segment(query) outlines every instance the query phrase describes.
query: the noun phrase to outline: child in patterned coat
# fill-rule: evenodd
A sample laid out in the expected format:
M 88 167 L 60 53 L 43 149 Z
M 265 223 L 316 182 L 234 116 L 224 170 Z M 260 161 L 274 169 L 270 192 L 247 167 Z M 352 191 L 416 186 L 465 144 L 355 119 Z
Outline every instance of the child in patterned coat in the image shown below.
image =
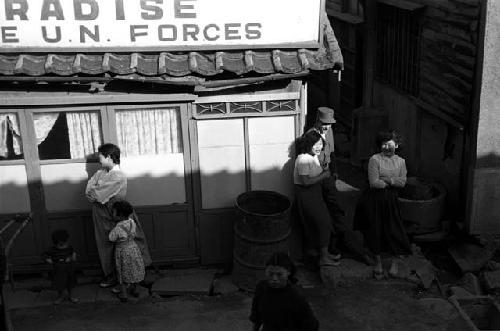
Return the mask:
M 134 239 L 136 235 L 137 226 L 132 217 L 134 210 L 130 203 L 124 200 L 120 200 L 113 203 L 113 213 L 116 223 L 115 227 L 109 232 L 109 240 L 115 243 L 115 260 L 117 276 L 121 291 L 118 296 L 122 302 L 127 302 L 127 290 L 134 296 L 138 297 L 137 284 L 145 279 L 145 268 L 143 258 L 140 250 Z

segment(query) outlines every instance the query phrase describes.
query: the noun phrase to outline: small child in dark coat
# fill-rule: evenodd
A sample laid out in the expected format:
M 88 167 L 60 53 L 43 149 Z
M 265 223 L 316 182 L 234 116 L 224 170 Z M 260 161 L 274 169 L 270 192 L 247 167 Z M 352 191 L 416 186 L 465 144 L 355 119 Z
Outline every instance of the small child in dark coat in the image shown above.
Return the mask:
M 265 271 L 266 279 L 258 283 L 253 299 L 250 319 L 253 323 L 253 331 L 277 331 L 281 330 L 294 331 L 317 331 L 319 328 L 319 323 L 305 297 L 299 293 L 293 284 L 296 281 L 294 276 L 296 269 L 288 254 L 281 252 L 273 254 L 267 262 Z
M 76 260 L 76 254 L 69 242 L 69 236 L 66 230 L 56 230 L 51 235 L 53 243 L 53 246 L 43 254 L 43 258 L 45 261 L 53 266 L 53 286 L 58 292 L 58 297 L 54 302 L 54 304 L 59 304 L 63 302 L 64 298 L 64 291 L 68 291 L 68 299 L 75 304 L 80 300 L 72 295 L 72 291 L 76 285 L 76 277 L 74 267 L 74 263 Z

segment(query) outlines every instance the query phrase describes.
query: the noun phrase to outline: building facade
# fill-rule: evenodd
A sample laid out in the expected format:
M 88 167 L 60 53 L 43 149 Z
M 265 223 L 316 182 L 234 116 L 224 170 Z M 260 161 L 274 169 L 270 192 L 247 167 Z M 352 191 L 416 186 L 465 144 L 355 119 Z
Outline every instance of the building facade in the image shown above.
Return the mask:
M 302 132 L 305 120 L 307 87 L 304 78 L 312 71 L 342 68 L 342 56 L 331 30 L 320 17 L 324 14 L 321 1 L 314 1 L 306 6 L 299 1 L 268 3 L 270 12 L 282 11 L 283 19 L 259 13 L 259 5 L 240 1 L 221 1 L 231 15 L 222 17 L 206 4 L 194 0 L 168 1 L 173 7 L 146 6 L 137 11 L 124 2 L 115 2 L 116 8 L 98 8 L 95 0 L 68 7 L 63 2 L 38 0 L 33 2 L 5 3 L 0 20 L 5 20 L 0 51 L 0 217 L 7 220 L 16 214 L 33 212 L 34 220 L 18 239 L 11 257 L 17 268 L 40 264 L 40 254 L 50 243 L 51 230 L 62 228 L 68 231 L 82 264 L 96 264 L 97 256 L 89 204 L 84 197 L 85 183 L 99 167 L 95 154 L 99 145 L 110 141 L 122 149 L 121 167 L 128 177 L 127 199 L 136 207 L 147 237 L 155 263 L 189 262 L 206 264 L 230 262 L 232 258 L 233 221 L 237 216 L 233 207 L 235 198 L 241 193 L 251 190 L 273 190 L 291 196 L 293 161 L 292 143 Z M 33 31 L 39 30 L 39 39 L 22 39 L 30 19 Z M 110 21 L 117 38 L 111 37 L 106 41 L 105 32 L 110 26 Z M 162 16 L 172 15 L 172 24 L 157 22 Z M 76 47 L 72 43 L 76 37 L 89 43 Z M 282 33 L 283 25 L 290 27 L 289 33 Z M 299 29 L 292 27 L 303 21 Z

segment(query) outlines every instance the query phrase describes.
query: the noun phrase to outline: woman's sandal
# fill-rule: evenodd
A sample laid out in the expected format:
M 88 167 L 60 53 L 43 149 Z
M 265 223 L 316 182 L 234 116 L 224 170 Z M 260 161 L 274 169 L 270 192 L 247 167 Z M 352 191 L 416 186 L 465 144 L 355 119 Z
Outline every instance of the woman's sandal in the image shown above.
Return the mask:
M 112 292 L 110 293 L 117 294 L 121 293 L 121 288 L 119 286 L 115 286 L 117 287 L 113 287 L 110 291 Z
M 399 269 L 396 263 L 395 268 L 392 267 L 392 265 L 388 272 L 388 275 L 392 278 L 396 278 L 400 277 L 398 275 Z
M 323 267 L 338 266 L 340 265 L 340 261 L 336 260 L 328 259 L 320 259 L 318 263 L 319 267 Z
M 377 280 L 381 280 L 385 279 L 385 274 L 384 270 L 378 270 L 374 269 L 373 272 L 373 277 Z
M 133 289 L 135 290 L 130 291 L 130 293 L 134 298 L 138 298 L 140 295 L 139 291 L 137 289 Z

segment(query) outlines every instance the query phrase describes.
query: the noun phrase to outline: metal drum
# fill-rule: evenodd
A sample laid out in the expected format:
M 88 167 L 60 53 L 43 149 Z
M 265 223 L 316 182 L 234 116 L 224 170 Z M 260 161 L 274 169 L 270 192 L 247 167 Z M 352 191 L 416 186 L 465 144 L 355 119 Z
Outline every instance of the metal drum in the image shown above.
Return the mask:
M 264 277 L 265 264 L 273 253 L 279 251 L 288 251 L 288 239 L 291 233 L 290 216 L 291 202 L 286 196 L 272 191 L 252 191 L 241 194 L 237 197 L 235 205 L 241 216 L 234 226 L 233 276 L 233 282 L 241 289 L 253 291 L 258 281 Z

